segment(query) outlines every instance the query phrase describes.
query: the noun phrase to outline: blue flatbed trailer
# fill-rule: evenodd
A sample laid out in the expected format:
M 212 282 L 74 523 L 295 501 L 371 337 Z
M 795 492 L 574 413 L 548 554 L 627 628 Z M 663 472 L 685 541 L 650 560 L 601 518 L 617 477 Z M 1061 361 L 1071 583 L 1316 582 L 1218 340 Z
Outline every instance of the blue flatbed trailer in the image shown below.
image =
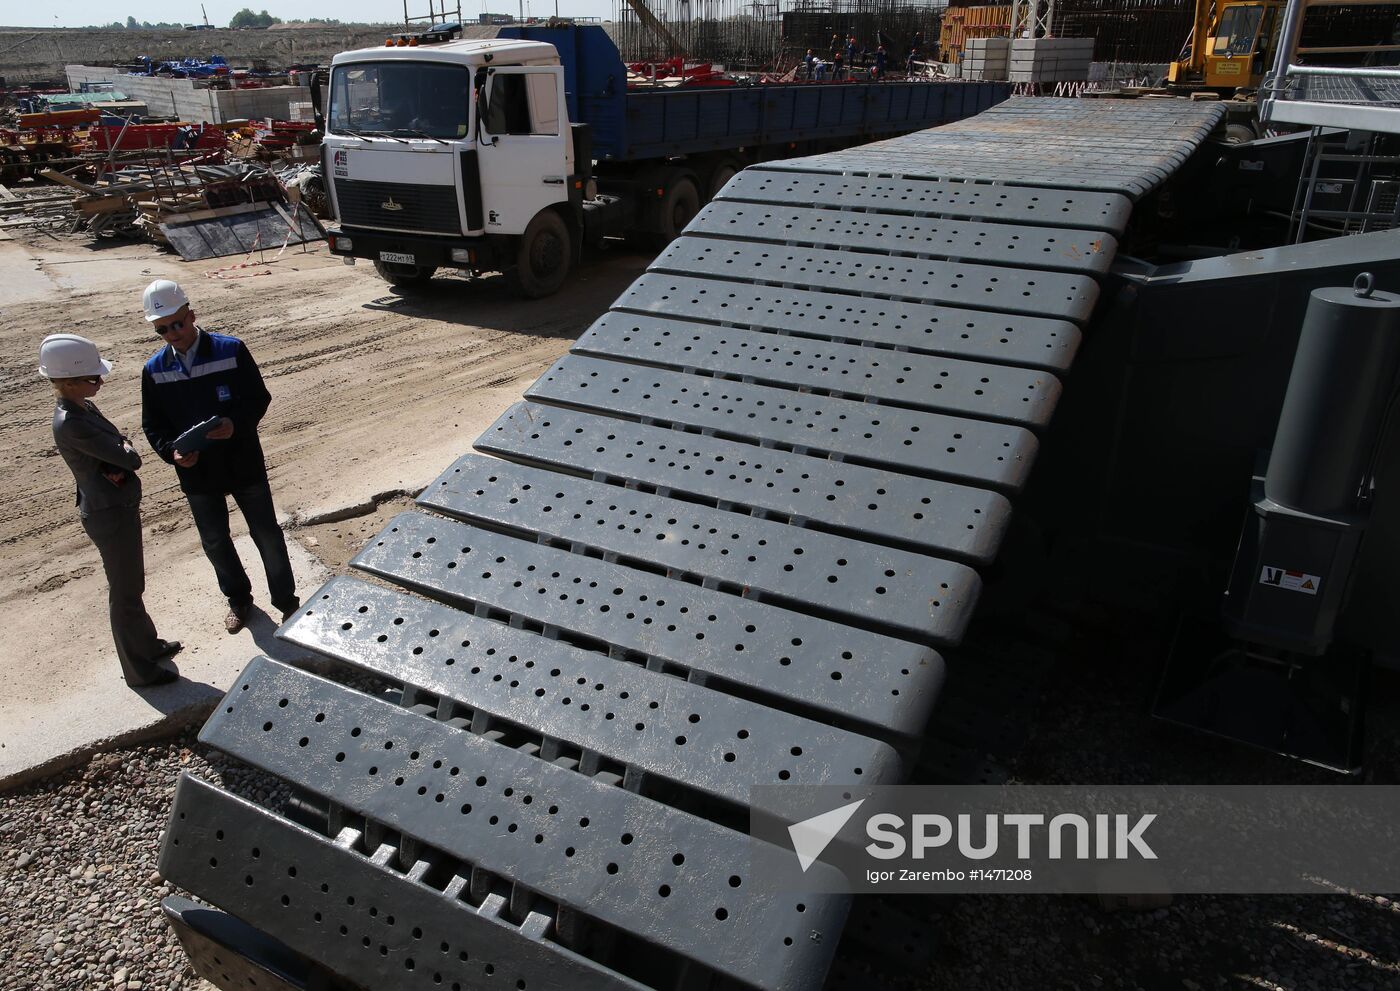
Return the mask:
M 566 94 L 571 120 L 591 126 L 594 155 L 599 162 L 632 162 L 729 151 L 766 149 L 812 141 L 856 143 L 918 130 L 973 116 L 1006 99 L 1011 93 L 1007 83 L 963 82 L 782 83 L 759 85 L 627 88 L 627 70 L 612 40 L 599 26 L 569 25 L 558 27 L 521 26 L 503 29 L 499 35 L 554 44 L 564 65 Z

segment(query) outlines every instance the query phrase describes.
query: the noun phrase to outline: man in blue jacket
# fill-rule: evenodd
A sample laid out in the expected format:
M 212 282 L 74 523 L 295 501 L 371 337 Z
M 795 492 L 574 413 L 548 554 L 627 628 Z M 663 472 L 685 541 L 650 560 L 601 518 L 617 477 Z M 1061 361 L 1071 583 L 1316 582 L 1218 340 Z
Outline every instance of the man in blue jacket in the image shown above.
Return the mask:
M 243 629 L 253 602 L 251 584 L 239 558 L 230 533 L 227 497 L 231 495 L 243 514 L 266 571 L 272 605 L 281 612 L 284 622 L 299 605 L 285 540 L 277 521 L 257 428 L 272 399 L 246 346 L 239 339 L 199 329 L 184 290 L 171 280 L 156 280 L 146 289 L 143 300 L 146 319 L 166 344 L 145 363 L 142 375 L 142 425 L 151 446 L 162 459 L 173 465 L 189 504 L 204 548 L 229 607 L 224 626 L 230 634 Z M 180 451 L 176 441 L 185 431 L 216 416 L 221 421 L 206 435 L 210 443 L 201 450 Z

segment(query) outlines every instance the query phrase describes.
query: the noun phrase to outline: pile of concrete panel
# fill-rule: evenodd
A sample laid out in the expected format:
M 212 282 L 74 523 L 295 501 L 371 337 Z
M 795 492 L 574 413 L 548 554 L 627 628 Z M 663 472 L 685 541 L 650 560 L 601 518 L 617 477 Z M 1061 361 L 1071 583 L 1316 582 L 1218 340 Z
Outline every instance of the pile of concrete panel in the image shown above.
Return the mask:
M 1008 74 L 1004 78 L 1013 83 L 1043 83 L 1076 82 L 1088 80 L 1094 52 L 1094 38 L 1018 38 L 1009 42 Z
M 964 46 L 960 67 L 962 78 L 971 80 L 1000 81 L 1007 80 L 1009 68 L 1010 38 L 974 38 L 967 40 Z

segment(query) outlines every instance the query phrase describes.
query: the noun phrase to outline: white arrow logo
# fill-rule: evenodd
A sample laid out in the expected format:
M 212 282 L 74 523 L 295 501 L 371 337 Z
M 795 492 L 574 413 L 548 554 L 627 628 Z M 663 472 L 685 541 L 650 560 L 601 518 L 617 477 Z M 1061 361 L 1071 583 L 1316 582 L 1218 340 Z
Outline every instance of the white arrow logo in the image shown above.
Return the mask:
M 829 844 L 851 818 L 863 803 L 863 799 L 788 826 L 788 831 L 801 868 L 804 873 L 815 863 Z

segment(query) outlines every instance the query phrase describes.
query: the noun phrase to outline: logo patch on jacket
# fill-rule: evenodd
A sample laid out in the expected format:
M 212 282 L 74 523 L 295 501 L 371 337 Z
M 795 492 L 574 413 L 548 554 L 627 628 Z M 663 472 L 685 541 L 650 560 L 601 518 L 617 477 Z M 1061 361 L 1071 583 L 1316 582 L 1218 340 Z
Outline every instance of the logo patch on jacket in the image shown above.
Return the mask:
M 230 387 L 222 384 L 217 386 L 216 391 L 217 400 L 220 402 L 228 402 L 232 399 Z

